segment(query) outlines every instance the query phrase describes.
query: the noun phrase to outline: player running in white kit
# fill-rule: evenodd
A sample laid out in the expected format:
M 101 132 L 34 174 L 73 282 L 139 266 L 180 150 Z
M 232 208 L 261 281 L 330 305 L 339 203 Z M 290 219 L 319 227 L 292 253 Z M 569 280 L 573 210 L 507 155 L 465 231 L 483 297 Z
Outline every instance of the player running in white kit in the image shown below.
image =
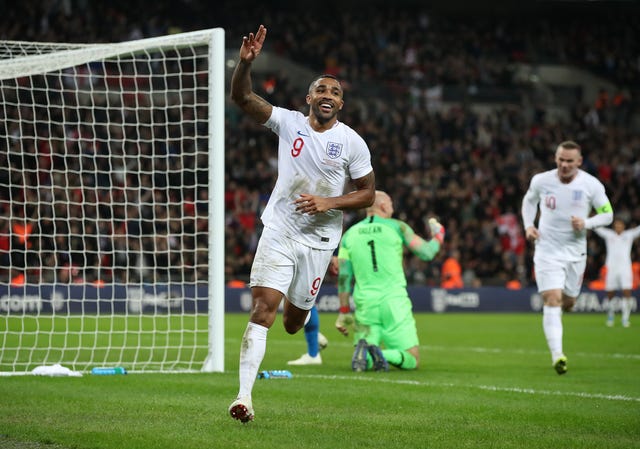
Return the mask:
M 332 75 L 321 75 L 311 82 L 306 98 L 310 113 L 306 116 L 298 111 L 275 107 L 252 90 L 251 65 L 260 53 L 268 30 L 261 24 L 257 32 L 244 37 L 239 54 L 239 60 L 231 80 L 231 97 L 238 107 L 257 123 L 262 124 L 278 135 L 278 179 L 261 218 L 265 226 L 256 250 L 250 277 L 252 307 L 248 325 L 242 338 L 240 353 L 238 395 L 229 407 L 231 417 L 242 422 L 254 420 L 252 392 L 257 373 L 266 351 L 267 332 L 274 322 L 279 306 L 284 298 L 283 323 L 286 331 L 292 335 L 302 328 L 315 301 L 335 249 L 340 242 L 343 218 L 342 210 L 369 207 L 375 199 L 375 181 L 368 145 L 354 130 L 336 119 L 344 104 L 342 84 Z M 356 190 L 344 194 L 345 185 L 350 182 Z
M 586 230 L 610 224 L 613 218 L 613 212 L 603 184 L 598 179 L 579 168 L 582 163 L 581 147 L 575 142 L 567 141 L 559 144 L 554 157 L 558 168 L 534 175 L 522 203 L 522 215 L 527 239 L 535 243 L 534 268 L 537 286 L 543 300 L 543 329 L 551 355 L 553 367 L 559 375 L 567 372 L 567 359 L 563 351 L 563 336 L 562 311 L 570 311 L 573 307 L 581 289 L 587 256 Z M 538 228 L 534 224 L 538 207 L 540 211 Z M 597 213 L 590 217 L 593 208 Z

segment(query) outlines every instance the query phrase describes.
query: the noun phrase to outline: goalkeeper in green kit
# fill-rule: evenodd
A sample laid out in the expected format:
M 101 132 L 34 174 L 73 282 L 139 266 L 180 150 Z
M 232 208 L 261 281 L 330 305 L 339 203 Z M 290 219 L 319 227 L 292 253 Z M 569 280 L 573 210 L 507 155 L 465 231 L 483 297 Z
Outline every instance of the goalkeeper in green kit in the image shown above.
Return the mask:
M 375 203 L 366 210 L 367 217 L 354 225 L 345 232 L 339 247 L 338 258 L 339 265 L 338 290 L 340 301 L 340 312 L 335 326 L 346 337 L 353 323 L 355 348 L 352 360 L 352 369 L 359 372 L 371 369 L 378 371 L 387 371 L 390 365 L 403 369 L 416 369 L 419 363 L 419 343 L 415 321 L 412 311 L 412 304 L 406 288 L 407 284 L 403 266 L 403 251 L 405 246 L 423 261 L 430 261 L 436 256 L 444 240 L 445 230 L 434 218 L 428 219 L 432 238 L 428 241 L 415 234 L 412 228 L 403 221 L 391 218 L 394 211 L 392 199 L 384 192 L 376 190 Z M 349 300 L 353 285 L 354 315 L 350 311 Z

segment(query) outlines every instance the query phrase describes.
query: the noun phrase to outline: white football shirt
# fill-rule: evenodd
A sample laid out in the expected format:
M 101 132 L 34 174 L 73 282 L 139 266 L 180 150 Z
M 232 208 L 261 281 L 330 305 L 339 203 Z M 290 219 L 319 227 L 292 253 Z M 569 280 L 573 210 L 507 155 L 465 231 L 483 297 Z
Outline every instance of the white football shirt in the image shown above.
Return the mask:
M 523 200 L 522 212 L 525 229 L 533 224 L 537 205 L 540 211 L 538 227 L 539 235 L 535 248 L 536 255 L 542 255 L 546 258 L 559 259 L 566 261 L 577 261 L 586 257 L 586 229 L 579 231 L 574 230 L 571 223 L 572 215 L 586 220 L 593 209 L 598 209 L 610 203 L 603 185 L 597 178 L 580 169 L 575 178 L 569 183 L 561 183 L 556 169 L 536 174 L 532 177 L 529 188 Z
M 333 249 L 338 246 L 342 232 L 343 213 L 339 210 L 332 210 L 314 215 L 303 214 L 295 211 L 294 201 L 303 193 L 327 197 L 342 196 L 348 179 L 357 179 L 369 174 L 372 170 L 370 151 L 364 140 L 352 128 L 338 121 L 333 128 L 322 132 L 315 132 L 309 124 L 307 117 L 300 112 L 277 107 L 273 107 L 272 115 L 264 125 L 279 136 L 278 155 L 278 179 L 261 218 L 265 226 L 276 230 L 305 245 L 319 249 Z
M 593 230 L 604 239 L 606 246 L 606 262 L 607 270 L 617 271 L 618 270 L 631 270 L 632 267 L 631 252 L 634 240 L 640 235 L 640 226 L 631 229 L 625 230 L 620 234 L 609 228 L 597 228 Z

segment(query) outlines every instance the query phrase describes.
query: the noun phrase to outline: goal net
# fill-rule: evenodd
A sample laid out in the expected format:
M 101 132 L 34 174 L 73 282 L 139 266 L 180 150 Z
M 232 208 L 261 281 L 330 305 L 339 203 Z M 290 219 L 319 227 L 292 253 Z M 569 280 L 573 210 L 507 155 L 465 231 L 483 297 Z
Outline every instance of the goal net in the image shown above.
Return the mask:
M 0 374 L 26 374 L 38 366 L 59 365 L 86 373 L 94 367 L 121 366 L 131 372 L 198 371 L 224 371 L 224 208 L 224 30 L 213 29 L 112 44 L 62 44 L 2 41 L 0 49 Z

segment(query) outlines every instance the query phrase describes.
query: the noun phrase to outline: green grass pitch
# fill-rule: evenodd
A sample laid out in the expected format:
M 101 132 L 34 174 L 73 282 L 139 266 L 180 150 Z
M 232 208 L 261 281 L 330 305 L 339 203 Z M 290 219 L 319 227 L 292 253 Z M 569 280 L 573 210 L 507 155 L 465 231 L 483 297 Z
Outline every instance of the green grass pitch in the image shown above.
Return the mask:
M 0 377 L 0 447 L 23 449 L 144 449 L 247 448 L 257 449 L 400 448 L 640 448 L 640 320 L 632 320 L 632 328 L 606 328 L 604 314 L 564 314 L 564 347 L 569 360 L 569 373 L 559 377 L 552 368 L 538 314 L 453 313 L 416 315 L 421 339 L 421 367 L 417 371 L 405 372 L 392 368 L 388 373 L 353 373 L 350 368 L 352 342 L 332 329 L 336 314 L 321 313 L 321 331 L 330 339 L 321 366 L 291 367 L 293 379 L 256 380 L 254 391 L 255 422 L 244 425 L 231 419 L 226 410 L 238 391 L 237 362 L 241 336 L 248 320 L 246 314 L 231 314 L 226 317 L 225 374 L 131 374 L 124 376 L 43 377 L 29 376 Z M 269 334 L 267 353 L 261 369 L 288 369 L 286 363 L 307 350 L 302 332 L 291 337 L 283 331 L 280 315 Z

